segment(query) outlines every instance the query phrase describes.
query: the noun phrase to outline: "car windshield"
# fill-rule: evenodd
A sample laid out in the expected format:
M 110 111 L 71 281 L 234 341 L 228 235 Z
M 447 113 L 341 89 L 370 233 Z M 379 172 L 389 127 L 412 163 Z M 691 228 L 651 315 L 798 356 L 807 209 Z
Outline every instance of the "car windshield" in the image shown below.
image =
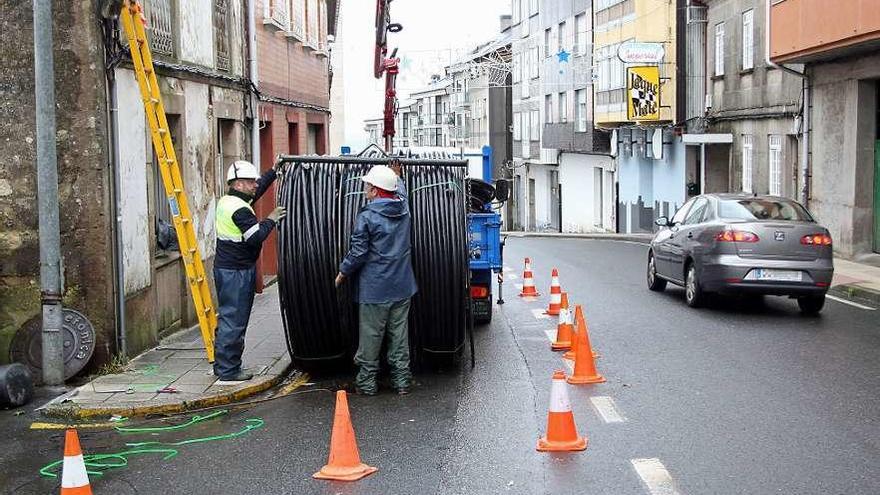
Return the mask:
M 810 222 L 814 221 L 808 212 L 799 204 L 792 201 L 777 199 L 750 198 L 733 200 L 721 200 L 719 207 L 719 218 L 750 221 L 761 220 L 805 221 Z

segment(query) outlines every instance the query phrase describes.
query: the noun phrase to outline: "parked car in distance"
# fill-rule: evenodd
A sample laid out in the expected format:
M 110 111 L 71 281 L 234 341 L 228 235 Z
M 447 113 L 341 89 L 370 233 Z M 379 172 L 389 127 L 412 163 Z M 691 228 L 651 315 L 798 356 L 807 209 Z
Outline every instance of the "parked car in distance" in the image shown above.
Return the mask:
M 817 223 L 806 209 L 795 201 L 783 197 L 734 194 L 705 194 L 693 198 L 680 208 L 671 219 L 660 217 L 654 222 L 662 228 L 651 241 L 647 263 L 647 286 L 652 291 L 663 291 L 668 282 L 685 287 L 686 303 L 692 307 L 700 307 L 708 293 L 778 295 L 796 298 L 803 314 L 816 314 L 821 311 L 833 276 L 832 240 L 827 229 Z

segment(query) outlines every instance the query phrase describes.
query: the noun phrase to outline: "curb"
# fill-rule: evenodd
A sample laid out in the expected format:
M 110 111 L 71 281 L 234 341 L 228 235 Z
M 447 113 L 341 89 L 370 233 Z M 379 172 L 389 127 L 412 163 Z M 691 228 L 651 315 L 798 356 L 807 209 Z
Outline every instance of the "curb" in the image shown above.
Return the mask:
M 537 237 L 542 238 L 582 239 L 632 242 L 647 245 L 652 241 L 653 234 L 636 235 L 630 234 L 572 233 L 533 232 L 524 232 L 510 231 L 500 233 L 504 236 L 519 238 Z
M 83 407 L 75 405 L 53 404 L 47 404 L 43 410 L 44 416 L 56 418 L 87 419 L 92 419 L 105 416 L 109 417 L 114 415 L 130 417 L 153 415 L 167 415 L 185 412 L 189 410 L 226 405 L 249 397 L 267 390 L 279 384 L 293 367 L 292 362 L 288 362 L 281 373 L 254 384 L 212 396 L 193 400 L 144 406 L 124 407 Z
M 833 287 L 829 290 L 829 294 L 848 299 L 858 302 L 880 306 L 880 292 L 864 288 L 857 285 L 839 285 Z

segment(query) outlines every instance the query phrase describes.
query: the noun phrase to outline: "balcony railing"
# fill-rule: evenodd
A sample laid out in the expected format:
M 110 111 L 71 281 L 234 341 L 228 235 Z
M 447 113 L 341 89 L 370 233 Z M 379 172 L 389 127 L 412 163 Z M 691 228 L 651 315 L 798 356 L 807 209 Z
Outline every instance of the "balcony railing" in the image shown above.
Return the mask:
M 150 48 L 155 53 L 171 56 L 174 54 L 174 47 L 171 0 L 150 0 L 147 6 L 149 17 L 148 28 L 150 35 Z
M 290 24 L 289 11 L 289 0 L 264 0 L 266 1 L 264 9 L 264 24 L 267 25 L 273 26 L 281 30 L 287 30 Z

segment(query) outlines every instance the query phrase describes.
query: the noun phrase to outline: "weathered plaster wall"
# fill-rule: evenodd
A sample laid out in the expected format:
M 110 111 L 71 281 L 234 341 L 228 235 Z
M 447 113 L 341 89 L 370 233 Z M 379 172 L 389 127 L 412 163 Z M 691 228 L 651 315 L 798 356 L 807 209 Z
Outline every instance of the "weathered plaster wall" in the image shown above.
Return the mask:
M 152 280 L 151 273 L 150 236 L 145 234 L 154 230 L 149 218 L 147 176 L 150 170 L 152 154 L 147 155 L 147 133 L 144 110 L 140 92 L 133 71 L 121 68 L 116 70 L 119 113 L 120 179 L 121 188 L 120 203 L 122 219 L 122 235 L 125 294 L 130 295 L 149 286 Z
M 214 55 L 213 17 L 212 12 L 213 4 L 212 0 L 185 0 L 177 3 L 178 7 L 178 15 L 180 30 L 180 56 L 182 60 L 208 67 L 215 67 Z
M 106 154 L 106 110 L 104 97 L 105 83 L 102 67 L 102 43 L 95 16 L 94 1 L 64 2 L 58 0 L 52 6 L 66 15 L 56 17 L 53 28 L 56 95 L 56 142 L 58 158 L 59 202 L 65 298 L 65 306 L 83 312 L 95 326 L 98 334 L 95 363 L 107 358 L 112 348 L 113 336 L 112 289 L 108 190 L 109 176 Z M 5 157 L 0 163 L 0 364 L 8 361 L 8 343 L 21 325 L 39 312 L 39 247 L 36 193 L 36 162 L 32 2 L 0 0 L 3 24 L 0 33 L 0 141 Z

